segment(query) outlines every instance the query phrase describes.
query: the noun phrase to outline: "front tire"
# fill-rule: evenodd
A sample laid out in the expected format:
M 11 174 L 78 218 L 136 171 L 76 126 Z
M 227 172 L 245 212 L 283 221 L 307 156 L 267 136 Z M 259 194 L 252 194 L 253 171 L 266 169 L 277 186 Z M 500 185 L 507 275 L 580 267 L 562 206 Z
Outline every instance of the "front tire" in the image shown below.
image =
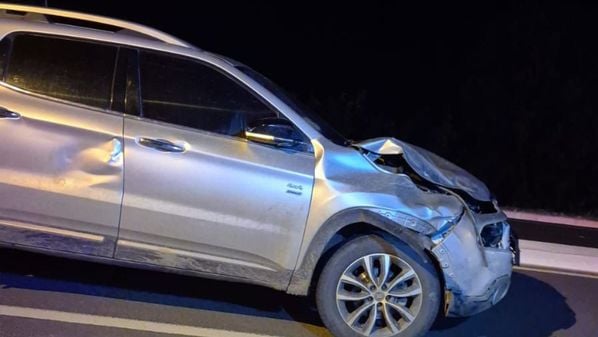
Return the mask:
M 335 252 L 325 266 L 318 282 L 316 292 L 316 302 L 321 318 L 330 331 L 337 337 L 407 337 L 423 336 L 427 332 L 437 316 L 441 301 L 439 283 L 435 268 L 425 254 L 417 252 L 407 245 L 397 240 L 388 241 L 377 235 L 367 235 L 350 241 Z

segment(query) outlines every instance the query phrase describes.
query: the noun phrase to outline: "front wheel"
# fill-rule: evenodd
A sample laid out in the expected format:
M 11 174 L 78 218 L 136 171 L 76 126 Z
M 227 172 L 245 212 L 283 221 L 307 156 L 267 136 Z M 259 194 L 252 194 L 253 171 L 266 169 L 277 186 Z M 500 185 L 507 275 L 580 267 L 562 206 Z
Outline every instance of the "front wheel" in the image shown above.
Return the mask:
M 338 337 L 406 337 L 423 336 L 428 330 L 435 319 L 440 306 L 440 286 L 434 266 L 424 254 L 419 254 L 407 245 L 397 240 L 387 241 L 377 235 L 368 235 L 352 240 L 339 249 L 325 265 L 317 286 L 316 299 L 319 313 L 324 323 L 333 334 Z

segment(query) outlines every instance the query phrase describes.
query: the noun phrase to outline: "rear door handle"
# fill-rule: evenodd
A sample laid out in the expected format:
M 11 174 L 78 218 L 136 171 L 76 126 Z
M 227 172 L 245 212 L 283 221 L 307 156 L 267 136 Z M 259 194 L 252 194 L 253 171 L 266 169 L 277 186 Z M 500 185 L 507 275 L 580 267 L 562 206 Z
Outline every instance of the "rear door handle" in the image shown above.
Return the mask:
M 176 144 L 168 140 L 162 139 L 158 139 L 142 137 L 137 138 L 137 143 L 142 146 L 154 149 L 162 152 L 166 152 L 181 153 L 185 151 L 185 147 Z
M 15 120 L 20 119 L 21 115 L 19 113 L 8 110 L 0 107 L 0 119 L 6 119 Z

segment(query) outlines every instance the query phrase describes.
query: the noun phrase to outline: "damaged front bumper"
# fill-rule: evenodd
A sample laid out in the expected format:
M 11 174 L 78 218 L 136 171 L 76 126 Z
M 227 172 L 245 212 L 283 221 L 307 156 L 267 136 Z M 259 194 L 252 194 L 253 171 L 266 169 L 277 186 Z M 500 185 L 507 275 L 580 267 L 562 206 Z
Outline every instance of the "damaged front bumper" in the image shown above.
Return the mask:
M 432 248 L 432 252 L 437 258 L 443 273 L 445 286 L 445 315 L 451 317 L 460 317 L 474 315 L 491 307 L 500 301 L 506 294 L 509 288 L 513 264 L 518 263 L 519 251 L 516 237 L 512 234 L 504 213 L 500 212 L 492 214 L 478 214 L 471 212 L 462 217 L 451 233 L 443 241 Z M 486 226 L 500 227 L 496 240 L 482 240 L 482 233 Z
M 500 301 L 506 294 L 510 286 L 510 276 L 503 276 L 491 282 L 486 290 L 483 294 L 476 296 L 469 296 L 452 292 L 447 290 L 445 293 L 445 315 L 449 317 L 464 317 L 474 315 L 490 308 Z

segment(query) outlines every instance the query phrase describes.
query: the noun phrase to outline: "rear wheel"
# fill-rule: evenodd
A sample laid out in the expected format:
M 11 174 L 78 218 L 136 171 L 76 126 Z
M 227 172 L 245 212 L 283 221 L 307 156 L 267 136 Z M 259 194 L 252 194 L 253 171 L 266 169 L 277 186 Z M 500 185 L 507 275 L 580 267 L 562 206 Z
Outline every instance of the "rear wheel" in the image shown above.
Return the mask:
M 316 301 L 322 320 L 334 335 L 340 337 L 391 337 L 424 336 L 436 317 L 440 304 L 440 287 L 434 266 L 424 254 L 419 254 L 409 246 L 397 240 L 387 241 L 377 235 L 369 235 L 352 240 L 339 249 L 329 260 L 323 270 L 317 286 Z

